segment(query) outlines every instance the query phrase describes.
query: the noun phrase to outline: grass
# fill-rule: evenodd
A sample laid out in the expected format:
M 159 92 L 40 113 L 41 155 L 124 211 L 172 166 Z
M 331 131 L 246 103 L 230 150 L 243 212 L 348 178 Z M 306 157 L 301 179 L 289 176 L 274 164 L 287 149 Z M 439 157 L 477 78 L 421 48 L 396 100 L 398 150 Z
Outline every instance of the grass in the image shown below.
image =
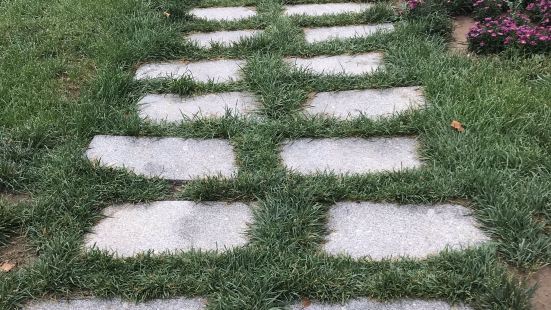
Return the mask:
M 444 16 L 432 16 L 416 21 L 401 20 L 385 2 L 364 13 L 330 18 L 282 18 L 282 3 L 276 0 L 243 1 L 219 0 L 181 2 L 175 0 L 67 1 L 0 0 L 0 182 L 0 193 L 29 193 L 33 200 L 16 204 L 0 198 L 0 244 L 22 231 L 40 257 L 35 263 L 0 275 L 0 309 L 13 309 L 37 298 L 80 294 L 140 300 L 181 296 L 208 296 L 210 309 L 268 309 L 282 307 L 303 298 L 334 302 L 364 296 L 385 300 L 400 298 L 434 298 L 467 303 L 478 309 L 528 309 L 529 291 L 506 268 L 532 269 L 551 263 L 551 108 L 551 62 L 548 57 L 507 54 L 477 58 L 451 54 L 446 49 L 450 20 Z M 462 252 L 448 251 L 426 260 L 369 261 L 326 256 L 319 250 L 324 238 L 327 207 L 338 200 L 367 200 L 422 204 L 465 200 L 494 242 L 486 246 Z M 199 252 L 117 259 L 103 252 L 82 253 L 82 237 L 101 217 L 101 209 L 111 204 L 176 198 L 199 200 L 258 200 L 250 246 L 222 254 Z M 83 151 L 95 134 L 229 138 L 236 149 L 241 172 L 235 180 L 212 178 L 185 183 L 174 193 L 174 184 L 159 179 L 147 179 L 124 171 L 99 168 L 83 159 Z M 420 136 L 425 167 L 415 171 L 343 177 L 329 174 L 306 177 L 286 172 L 278 159 L 278 144 L 287 139 L 305 137 L 363 137 L 411 135 Z M 344 121 L 306 117 L 298 113 L 309 92 L 423 84 L 430 105 L 422 111 L 407 113 L 392 119 Z M 144 123 L 138 118 L 136 102 L 146 92 L 194 94 L 230 90 L 248 90 L 262 100 L 261 121 L 230 116 L 214 120 L 199 119 L 177 125 Z M 226 84 L 197 83 L 187 80 L 134 82 L 133 71 L 139 63 L 182 58 L 193 60 L 213 58 L 245 58 L 244 81 Z M 370 76 L 355 77 L 314 75 L 286 67 L 282 60 L 286 56 L 335 55 L 383 50 L 387 69 Z M 362 39 L 306 45 L 299 28 L 385 21 L 396 21 L 396 32 Z M 228 48 L 200 49 L 185 42 L 182 32 L 265 27 L 264 35 Z M 259 16 L 245 21 L 221 23 L 196 21 L 186 13 L 192 6 L 256 5 Z M 452 131 L 448 125 L 455 118 L 467 126 L 463 134 Z

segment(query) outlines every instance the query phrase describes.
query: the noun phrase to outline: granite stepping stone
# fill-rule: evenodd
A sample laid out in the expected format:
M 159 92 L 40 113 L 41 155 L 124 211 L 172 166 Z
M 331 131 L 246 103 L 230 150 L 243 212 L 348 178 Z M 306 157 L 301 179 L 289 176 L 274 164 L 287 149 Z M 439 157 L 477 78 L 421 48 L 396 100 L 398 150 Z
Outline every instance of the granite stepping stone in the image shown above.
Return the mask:
M 361 202 L 340 202 L 330 208 L 328 224 L 330 232 L 323 250 L 331 254 L 346 254 L 354 258 L 358 258 L 367 256 L 375 260 L 400 257 L 423 258 L 434 255 L 447 248 L 454 249 L 462 249 L 480 244 L 489 240 L 484 233 L 480 230 L 469 209 L 459 205 L 444 204 L 440 205 L 400 205 L 385 203 Z
M 252 94 L 244 92 L 226 92 L 224 93 L 216 93 L 187 97 L 182 97 L 172 94 L 149 94 L 144 97 L 138 102 L 139 108 L 139 114 L 141 118 L 155 123 L 159 123 L 164 121 L 172 123 L 177 123 L 198 117 L 211 118 L 224 117 L 228 111 L 232 115 L 246 115 L 251 114 L 258 109 L 260 105 Z
M 190 62 L 183 62 L 179 61 L 158 63 L 146 64 L 139 67 L 136 72 L 135 77 L 138 80 L 165 78 L 177 79 L 184 77 L 189 77 L 198 82 L 207 82 L 211 81 L 219 83 L 241 80 L 241 68 L 247 63 L 243 60 L 237 60 L 223 59 L 221 60 Z
M 252 17 L 256 15 L 255 9 L 251 7 L 213 7 L 211 8 L 196 8 L 189 11 L 189 13 L 195 17 L 200 19 L 204 19 L 210 21 L 235 21 Z
M 199 140 L 195 139 L 143 137 L 115 136 L 99 135 L 93 138 L 86 153 L 87 158 L 92 161 L 99 161 L 100 166 L 129 169 L 135 173 L 148 177 L 158 177 L 170 180 L 186 181 L 209 176 L 219 176 L 229 178 L 234 177 L 237 172 L 236 160 L 233 148 L 228 140 L 216 139 Z
M 453 306 L 443 301 L 430 301 L 407 299 L 389 302 L 380 302 L 363 298 L 361 299 L 352 300 L 344 304 L 327 304 L 314 302 L 307 306 L 300 304 L 294 305 L 290 310 L 469 310 L 473 308 L 461 305 L 457 305 Z
M 249 225 L 252 221 L 252 214 L 251 209 L 248 205 L 241 203 L 211 202 L 173 201 L 163 201 L 147 204 L 130 204 L 108 207 L 102 212 L 106 218 L 99 222 L 90 233 L 85 236 L 85 248 L 95 248 L 112 252 L 121 257 L 129 257 L 144 252 L 151 251 L 156 254 L 168 251 L 172 253 L 181 251 L 202 250 L 215 250 L 223 252 L 229 249 L 246 245 L 248 241 L 246 234 Z
M 399 88 L 354 90 L 346 91 L 316 93 L 308 102 L 304 111 L 306 115 L 317 116 L 326 116 L 344 120 L 363 116 L 372 119 L 377 119 L 381 117 L 386 117 L 410 110 L 422 108 L 425 104 L 425 100 L 420 87 L 397 87 Z
M 283 143 L 280 154 L 284 165 L 288 169 L 298 173 L 307 175 L 326 172 L 333 172 L 339 174 L 356 174 L 391 171 L 396 171 L 408 168 L 417 168 L 421 166 L 421 162 L 417 155 L 418 143 L 416 139 L 411 137 L 394 137 L 392 138 L 373 138 L 369 139 L 355 138 L 329 139 L 300 139 L 287 141 Z
M 166 310 L 201 310 L 206 308 L 204 300 L 198 299 L 189 299 L 183 298 L 155 300 L 142 303 L 136 303 L 114 299 L 110 300 L 95 298 L 88 299 L 56 300 L 33 302 L 27 305 L 24 309 L 31 310 L 109 310 L 157 310 L 161 309 Z
M 339 74 L 354 75 L 361 75 L 371 73 L 383 67 L 383 57 L 382 53 L 370 53 L 353 55 L 321 56 L 310 58 L 301 58 L 293 57 L 285 59 L 287 64 L 310 71 L 316 74 L 324 74 L 335 75 Z
M 235 43 L 238 43 L 244 39 L 250 38 L 254 37 L 258 35 L 263 32 L 260 30 L 239 30 L 235 31 L 222 31 L 203 33 L 196 33 L 188 35 L 187 38 L 192 42 L 196 43 L 199 47 L 206 48 L 211 48 L 214 44 L 218 44 L 222 46 L 226 47 L 230 46 Z
M 368 3 L 357 3 L 350 2 L 346 3 L 338 3 L 314 4 L 288 5 L 284 7 L 284 14 L 288 16 L 297 15 L 315 16 L 330 15 L 342 14 L 347 13 L 359 13 L 368 9 L 372 7 L 372 4 Z
M 315 43 L 328 41 L 332 40 L 341 39 L 364 38 L 375 34 L 379 32 L 389 32 L 394 30 L 394 26 L 390 23 L 382 23 L 384 24 L 366 25 L 340 26 L 334 27 L 308 28 L 304 29 L 305 39 L 307 43 Z

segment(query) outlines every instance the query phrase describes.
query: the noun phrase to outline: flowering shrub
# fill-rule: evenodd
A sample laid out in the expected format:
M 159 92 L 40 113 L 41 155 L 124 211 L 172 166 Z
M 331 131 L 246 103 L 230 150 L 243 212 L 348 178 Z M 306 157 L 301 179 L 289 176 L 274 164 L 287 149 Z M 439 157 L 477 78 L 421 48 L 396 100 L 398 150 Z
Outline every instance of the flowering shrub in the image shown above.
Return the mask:
M 424 2 L 421 0 L 408 0 L 406 4 L 408 9 L 411 10 L 415 10 L 418 6 L 422 4 Z
M 501 51 L 507 47 L 514 46 L 532 52 L 544 52 L 550 50 L 551 42 L 551 28 L 538 25 L 531 25 L 526 23 L 527 16 L 503 16 L 496 19 L 489 17 L 475 24 L 468 34 L 469 45 L 471 50 L 484 53 Z
M 473 5 L 474 17 L 479 20 L 488 17 L 497 17 L 504 13 L 508 9 L 508 5 L 506 1 L 502 0 L 474 0 Z
M 538 23 L 543 26 L 551 26 L 551 1 L 547 0 L 540 0 L 538 1 L 534 1 L 530 3 L 526 6 L 526 12 L 530 18 L 534 23 Z
M 527 0 L 514 2 L 509 0 L 469 0 L 473 14 L 478 21 L 472 28 L 468 34 L 469 48 L 477 53 L 488 53 L 499 52 L 507 48 L 514 47 L 529 52 L 551 52 L 551 0 Z M 469 11 L 469 7 L 464 1 L 442 0 L 406 0 L 408 8 L 413 12 L 424 12 L 423 7 L 427 5 L 425 1 L 431 1 L 432 6 L 436 3 L 450 15 L 460 8 L 465 11 Z

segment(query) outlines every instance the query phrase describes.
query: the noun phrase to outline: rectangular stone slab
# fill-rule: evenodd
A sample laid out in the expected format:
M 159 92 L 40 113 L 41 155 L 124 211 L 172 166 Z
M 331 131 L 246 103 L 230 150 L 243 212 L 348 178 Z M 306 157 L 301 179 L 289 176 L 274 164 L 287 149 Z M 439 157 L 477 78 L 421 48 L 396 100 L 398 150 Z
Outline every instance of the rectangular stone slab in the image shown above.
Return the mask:
M 241 80 L 240 72 L 245 63 L 243 60 L 233 60 L 223 59 L 221 60 L 190 62 L 171 62 L 144 64 L 137 69 L 135 76 L 137 80 L 164 78 L 178 79 L 184 77 L 189 77 L 196 81 L 205 83 L 211 81 L 218 83 Z
M 404 299 L 390 302 L 380 302 L 363 298 L 349 301 L 344 304 L 327 304 L 314 302 L 307 306 L 301 304 L 297 304 L 290 308 L 293 310 L 470 310 L 471 308 L 466 306 L 458 305 L 451 306 L 450 304 L 442 301 Z
M 100 165 L 108 167 L 128 169 L 138 174 L 148 177 L 158 177 L 170 180 L 185 181 L 210 176 L 234 177 L 237 172 L 236 158 L 232 147 L 228 140 L 215 139 L 201 140 L 193 139 L 144 137 L 114 136 L 98 135 L 93 138 L 86 153 L 89 160 L 98 161 Z
M 210 21 L 234 21 L 249 18 L 255 16 L 256 12 L 254 8 L 250 7 L 213 7 L 211 8 L 196 8 L 189 11 L 190 14 L 197 18 L 204 19 Z
M 374 72 L 376 70 L 383 67 L 383 57 L 382 53 L 367 53 L 365 54 L 329 56 L 321 56 L 310 58 L 298 58 L 292 57 L 285 60 L 289 65 L 305 69 L 317 74 L 334 74 L 361 75 Z
M 331 254 L 345 254 L 355 258 L 367 256 L 375 260 L 405 256 L 415 258 L 425 258 L 432 255 L 436 255 L 447 247 L 451 249 L 461 249 L 479 244 L 489 240 L 478 227 L 475 220 L 471 215 L 471 211 L 463 206 L 446 204 L 438 205 L 400 205 L 384 203 L 360 202 L 339 202 L 330 209 L 328 222 L 329 234 L 323 250 Z
M 127 257 L 152 250 L 156 254 L 168 251 L 172 253 L 181 251 L 200 250 L 217 250 L 221 252 L 232 248 L 244 246 L 247 242 L 246 232 L 249 224 L 252 220 L 252 213 L 249 206 L 242 203 L 208 202 L 197 203 L 190 201 L 163 201 L 147 204 L 130 204 L 108 207 L 102 213 L 106 217 L 95 226 L 90 234 L 85 235 L 85 242 L 86 248 L 96 247 L 101 250 L 112 252 L 121 257 Z
M 283 144 L 281 151 L 281 158 L 286 168 L 301 174 L 312 174 L 326 172 L 333 172 L 339 174 L 356 174 L 389 171 L 395 171 L 407 168 L 416 168 L 422 165 L 417 155 L 418 143 L 416 139 L 411 137 L 395 137 L 393 138 L 376 138 L 368 139 L 354 138 L 332 139 L 301 139 L 288 141 Z
M 372 4 L 368 3 L 354 3 L 350 2 L 348 3 L 337 3 L 315 4 L 288 5 L 284 7 L 284 14 L 288 16 L 295 15 L 320 16 L 325 15 L 333 15 L 347 13 L 359 13 L 372 7 Z
M 305 39 L 307 43 L 315 43 L 338 39 L 364 38 L 372 35 L 378 32 L 389 32 L 395 29 L 391 23 L 382 23 L 384 24 L 366 25 L 340 26 L 336 27 L 308 28 L 304 29 Z
M 118 299 L 110 299 L 110 300 L 95 298 L 88 299 L 60 300 L 39 301 L 28 304 L 24 309 L 29 310 L 116 310 L 156 310 L 160 309 L 167 310 L 201 310 L 206 308 L 204 300 L 198 299 L 188 299 L 184 298 L 170 299 L 162 299 L 154 300 L 142 303 L 136 303 L 125 301 Z
M 216 93 L 187 97 L 182 97 L 172 94 L 149 94 L 144 97 L 138 102 L 139 108 L 139 113 L 141 118 L 157 123 L 164 121 L 174 123 L 185 121 L 195 117 L 206 118 L 210 118 L 223 117 L 228 111 L 233 115 L 243 115 L 252 114 L 260 106 L 252 94 L 243 92 L 227 92 L 225 93 Z
M 209 48 L 216 44 L 227 47 L 235 43 L 239 43 L 243 39 L 251 38 L 263 32 L 260 30 L 238 30 L 234 31 L 222 31 L 202 33 L 194 33 L 187 36 L 189 40 L 195 43 L 200 47 L 205 48 Z
M 420 87 L 397 87 L 399 88 L 354 90 L 333 92 L 323 92 L 315 94 L 311 100 L 306 105 L 305 114 L 316 116 L 326 116 L 338 118 L 343 120 L 362 116 L 373 119 L 390 116 L 413 109 L 418 109 L 425 105 L 425 101 Z

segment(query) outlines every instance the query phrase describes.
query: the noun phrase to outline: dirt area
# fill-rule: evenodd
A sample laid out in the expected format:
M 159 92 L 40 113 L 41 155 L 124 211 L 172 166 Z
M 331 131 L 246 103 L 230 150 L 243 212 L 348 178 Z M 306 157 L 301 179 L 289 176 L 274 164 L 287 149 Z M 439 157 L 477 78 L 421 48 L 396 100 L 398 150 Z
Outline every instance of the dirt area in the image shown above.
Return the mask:
M 8 202 L 10 204 L 16 204 L 29 202 L 31 199 L 30 195 L 26 194 L 14 194 L 4 193 L 0 192 L 0 200 L 4 200 Z
M 28 243 L 27 239 L 23 236 L 19 236 L 12 238 L 8 244 L 0 248 L 0 265 L 5 267 L 10 270 L 3 270 L 3 272 L 11 271 L 17 268 L 33 262 L 36 258 L 36 254 L 33 250 Z
M 537 284 L 537 288 L 533 296 L 531 304 L 533 310 L 551 310 L 551 266 L 546 266 L 530 276 L 528 280 L 528 285 L 532 286 Z
M 10 238 L 6 244 L 0 247 L 0 272 L 10 272 L 20 267 L 30 263 L 36 259 L 36 253 L 29 244 L 28 241 L 24 235 L 20 233 Z M 31 196 L 27 194 L 20 194 L 4 193 L 0 192 L 0 204 L 6 204 L 9 208 L 30 203 L 32 200 Z
M 455 17 L 453 24 L 453 31 L 452 36 L 453 40 L 450 46 L 451 50 L 463 53 L 466 53 L 468 49 L 467 35 L 469 31 L 476 21 L 470 17 L 465 16 Z

